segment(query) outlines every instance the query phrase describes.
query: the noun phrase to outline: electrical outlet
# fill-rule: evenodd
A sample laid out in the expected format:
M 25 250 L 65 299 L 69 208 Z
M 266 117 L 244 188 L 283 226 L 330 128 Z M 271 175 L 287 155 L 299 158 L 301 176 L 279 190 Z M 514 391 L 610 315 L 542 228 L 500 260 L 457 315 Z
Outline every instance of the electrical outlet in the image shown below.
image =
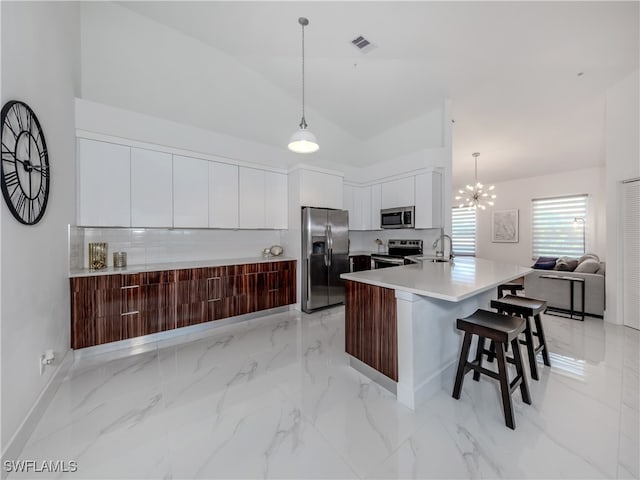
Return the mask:
M 42 376 L 44 373 L 45 366 L 46 362 L 45 360 L 45 356 L 44 354 L 39 357 L 39 367 L 40 375 Z

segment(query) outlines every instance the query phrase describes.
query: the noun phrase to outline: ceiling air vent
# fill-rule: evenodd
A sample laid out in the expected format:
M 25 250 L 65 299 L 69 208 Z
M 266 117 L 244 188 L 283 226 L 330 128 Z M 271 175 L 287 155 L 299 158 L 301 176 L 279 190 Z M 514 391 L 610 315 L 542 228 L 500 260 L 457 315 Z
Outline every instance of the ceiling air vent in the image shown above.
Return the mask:
M 368 40 L 362 36 L 358 36 L 358 37 L 352 40 L 351 42 L 359 51 L 363 53 L 367 53 L 372 50 L 376 48 L 376 46 Z

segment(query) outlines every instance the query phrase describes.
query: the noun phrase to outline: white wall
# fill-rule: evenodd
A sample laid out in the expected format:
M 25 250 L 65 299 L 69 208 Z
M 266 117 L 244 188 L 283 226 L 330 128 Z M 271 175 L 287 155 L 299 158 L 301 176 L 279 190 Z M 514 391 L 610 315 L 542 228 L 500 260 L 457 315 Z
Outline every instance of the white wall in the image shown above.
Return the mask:
M 587 226 L 587 251 L 595 252 L 603 262 L 606 256 L 605 208 L 606 203 L 604 176 L 604 167 L 599 167 L 515 180 L 496 184 L 496 198 L 494 207 L 489 207 L 483 211 L 478 209 L 477 220 L 477 247 L 476 256 L 498 261 L 503 261 L 528 266 L 532 265 L 531 218 L 531 200 L 537 198 L 583 194 L 589 194 Z M 491 210 L 514 209 L 519 209 L 519 243 L 491 243 Z
M 281 157 L 275 161 L 290 165 L 299 161 L 300 156 L 285 149 L 289 138 L 297 128 L 300 118 L 299 92 L 285 92 L 231 56 L 194 38 L 138 14 L 121 5 L 108 2 L 82 2 L 81 15 L 82 29 L 82 98 L 158 117 L 220 133 L 246 132 L 245 138 L 250 138 L 279 150 Z M 308 107 L 306 115 L 312 129 L 321 142 L 321 150 L 313 155 L 314 161 L 330 160 L 336 162 L 355 153 L 358 140 Z M 243 159 L 268 164 L 274 160 L 271 156 Z M 274 126 L 279 126 L 279 131 L 274 135 Z
M 37 226 L 25 226 L 16 222 L 2 201 L 1 240 L 2 244 L 1 281 L 2 348 L 1 359 L 2 387 L 2 450 L 4 455 L 9 442 L 51 377 L 55 368 L 48 368 L 43 376 L 39 375 L 38 359 L 45 349 L 53 348 L 59 360 L 69 348 L 69 303 L 67 240 L 67 224 L 73 222 L 75 199 L 75 161 L 74 98 L 79 92 L 79 40 L 79 7 L 77 3 L 39 2 L 1 2 L 2 16 L 2 104 L 11 99 L 24 100 L 35 111 L 43 128 L 48 147 L 51 172 L 51 190 L 46 214 Z
M 639 94 L 640 80 L 638 70 L 633 73 L 608 90 L 606 97 L 605 140 L 606 172 L 607 257 L 611 260 L 607 263 L 606 302 L 605 320 L 612 323 L 622 324 L 622 284 L 623 280 L 622 259 L 621 186 L 622 180 L 640 177 L 640 159 L 639 136 L 640 129 L 639 110 L 640 101 Z

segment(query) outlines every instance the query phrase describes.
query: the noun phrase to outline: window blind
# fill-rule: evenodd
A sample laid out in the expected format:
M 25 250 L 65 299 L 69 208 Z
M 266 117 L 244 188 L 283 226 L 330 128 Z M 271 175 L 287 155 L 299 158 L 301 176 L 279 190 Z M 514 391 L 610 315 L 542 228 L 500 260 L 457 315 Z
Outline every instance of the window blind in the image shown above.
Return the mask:
M 584 254 L 586 246 L 587 210 L 587 195 L 579 195 L 563 197 L 532 200 L 532 251 L 533 257 L 546 256 L 558 257 L 563 256 L 578 257 Z
M 456 207 L 452 209 L 452 247 L 455 255 L 468 256 L 475 256 L 476 250 L 476 209 L 467 207 Z

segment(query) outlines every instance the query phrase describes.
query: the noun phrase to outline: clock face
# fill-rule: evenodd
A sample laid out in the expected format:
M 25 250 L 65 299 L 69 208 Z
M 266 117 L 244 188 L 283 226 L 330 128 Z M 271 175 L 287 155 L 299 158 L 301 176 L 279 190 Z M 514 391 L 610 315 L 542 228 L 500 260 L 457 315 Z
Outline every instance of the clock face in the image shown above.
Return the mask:
M 48 200 L 50 185 L 50 173 L 47 149 L 44 136 L 39 122 L 36 116 L 29 106 L 19 101 L 8 101 L 2 109 L 0 120 L 2 149 L 1 176 L 0 180 L 3 196 L 11 212 L 17 220 L 26 225 L 33 225 L 39 222 L 44 215 Z

